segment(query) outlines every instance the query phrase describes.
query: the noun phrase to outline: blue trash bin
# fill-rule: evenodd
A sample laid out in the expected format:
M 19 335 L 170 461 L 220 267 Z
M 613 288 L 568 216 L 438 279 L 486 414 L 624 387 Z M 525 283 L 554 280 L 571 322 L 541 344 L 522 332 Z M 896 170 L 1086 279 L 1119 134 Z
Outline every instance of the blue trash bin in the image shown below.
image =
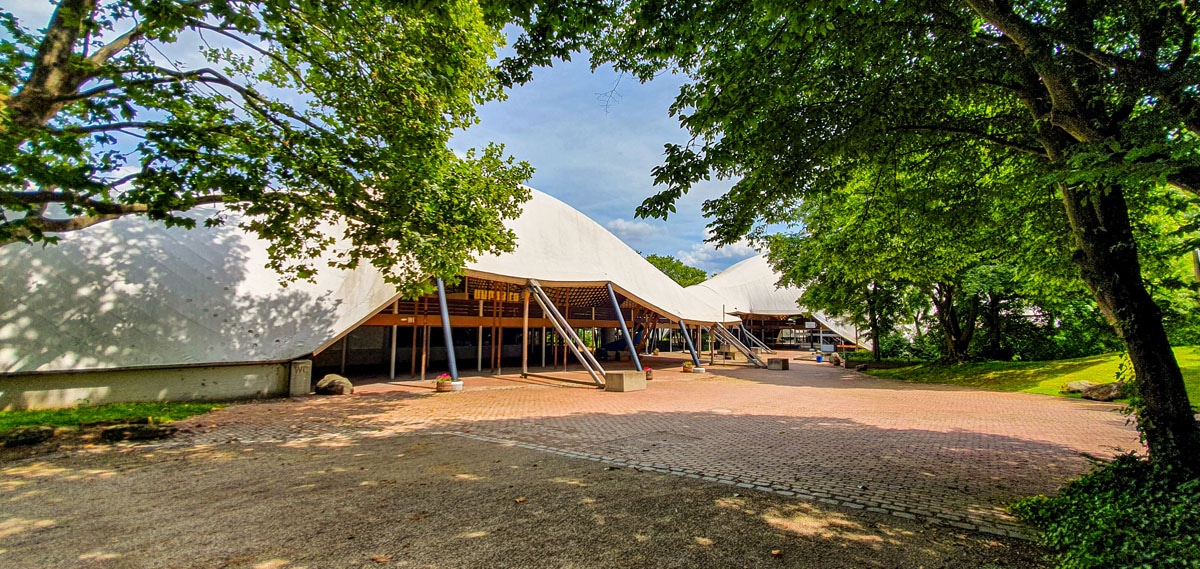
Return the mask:
M 823 362 L 823 356 L 819 354 L 819 355 L 816 356 L 816 362 L 820 363 Z

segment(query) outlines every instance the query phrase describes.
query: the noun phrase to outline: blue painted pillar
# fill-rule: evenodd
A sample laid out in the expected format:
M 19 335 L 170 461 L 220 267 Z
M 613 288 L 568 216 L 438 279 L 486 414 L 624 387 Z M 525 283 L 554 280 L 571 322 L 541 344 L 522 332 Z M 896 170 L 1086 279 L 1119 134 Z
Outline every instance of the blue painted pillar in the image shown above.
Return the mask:
M 680 328 L 687 347 L 691 355 L 693 362 L 696 367 L 702 367 L 688 330 L 686 324 L 680 319 L 679 324 Z
M 442 278 L 437 278 L 436 280 L 440 313 L 447 352 L 448 362 L 451 377 L 454 382 L 459 381 L 459 376 L 456 361 L 455 349 L 452 336 L 451 327 L 446 300 L 445 289 Z
M 606 283 L 606 288 L 608 293 L 623 335 L 626 341 L 627 347 L 636 370 L 641 371 L 643 369 L 636 351 L 636 346 L 624 320 L 619 304 L 614 291 L 610 283 Z

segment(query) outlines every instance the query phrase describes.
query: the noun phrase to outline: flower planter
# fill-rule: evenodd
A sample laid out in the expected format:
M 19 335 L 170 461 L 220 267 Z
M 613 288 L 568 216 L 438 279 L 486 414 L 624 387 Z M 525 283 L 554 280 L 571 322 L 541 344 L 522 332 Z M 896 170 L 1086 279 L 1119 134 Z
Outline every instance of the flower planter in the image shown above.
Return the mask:
M 448 381 L 438 381 L 434 383 L 436 387 L 436 392 L 449 392 L 453 391 L 452 382 Z

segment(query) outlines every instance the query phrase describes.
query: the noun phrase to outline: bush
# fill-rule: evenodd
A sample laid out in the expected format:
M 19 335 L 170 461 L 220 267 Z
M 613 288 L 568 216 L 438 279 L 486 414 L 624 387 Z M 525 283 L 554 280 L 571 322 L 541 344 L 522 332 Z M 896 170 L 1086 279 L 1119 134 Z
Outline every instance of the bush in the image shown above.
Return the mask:
M 1015 504 L 1011 509 L 1021 518 L 1045 530 L 1040 539 L 1043 544 L 1056 551 L 1055 560 L 1062 569 L 1120 568 L 1200 568 L 1200 479 L 1182 477 L 1131 454 L 1124 455 L 1071 483 L 1056 497 L 1036 496 Z

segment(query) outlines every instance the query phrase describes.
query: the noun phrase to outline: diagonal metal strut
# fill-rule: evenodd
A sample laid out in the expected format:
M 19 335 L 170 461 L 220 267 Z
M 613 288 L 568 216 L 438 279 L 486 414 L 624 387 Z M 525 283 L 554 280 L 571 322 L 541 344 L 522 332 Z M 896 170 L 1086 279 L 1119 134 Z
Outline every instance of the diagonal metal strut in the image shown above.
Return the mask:
M 767 367 L 766 363 L 756 354 L 720 323 L 716 323 L 712 329 L 714 333 L 719 339 L 732 345 L 745 356 L 754 366 L 763 368 Z
M 550 300 L 538 282 L 533 279 L 529 279 L 528 284 L 534 298 L 547 316 L 560 336 L 567 339 L 567 345 L 579 361 L 589 373 L 597 385 L 604 386 L 601 376 L 607 375 L 605 371 L 587 348 L 580 338 L 576 335 L 574 330 Z

